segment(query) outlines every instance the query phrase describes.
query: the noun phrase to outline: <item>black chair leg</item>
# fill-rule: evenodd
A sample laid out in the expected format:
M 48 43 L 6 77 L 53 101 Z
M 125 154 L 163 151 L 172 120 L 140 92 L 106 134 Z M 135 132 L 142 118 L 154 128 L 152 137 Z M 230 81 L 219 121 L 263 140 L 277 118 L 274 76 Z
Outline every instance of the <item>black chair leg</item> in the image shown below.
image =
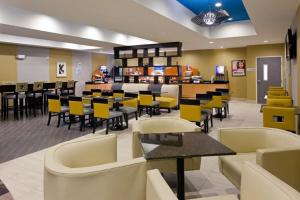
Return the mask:
M 59 128 L 61 119 L 61 113 L 58 114 L 58 119 L 57 128 Z
M 135 117 L 137 121 L 138 119 L 138 114 L 139 113 L 135 112 Z
M 94 117 L 93 124 L 93 133 L 95 133 L 97 123 L 97 119 L 98 118 Z
M 128 128 L 128 115 L 126 114 L 124 114 L 124 119 L 126 124 L 126 128 Z
M 142 111 L 142 107 L 139 107 L 139 117 L 141 117 Z
M 108 134 L 109 124 L 109 119 L 107 119 L 106 124 L 106 136 Z
M 84 127 L 85 123 L 85 116 L 83 115 L 84 116 L 80 116 L 80 131 L 82 131 Z
M 49 126 L 50 125 L 51 119 L 52 116 L 50 112 L 49 112 L 47 126 Z
M 152 117 L 153 112 L 152 107 L 149 107 L 150 113 L 150 117 Z
M 69 114 L 69 123 L 68 130 L 70 130 L 72 122 L 72 115 Z
M 168 113 L 171 113 L 171 108 L 168 108 Z
M 210 119 L 211 123 L 211 127 L 213 127 L 213 114 L 211 114 Z

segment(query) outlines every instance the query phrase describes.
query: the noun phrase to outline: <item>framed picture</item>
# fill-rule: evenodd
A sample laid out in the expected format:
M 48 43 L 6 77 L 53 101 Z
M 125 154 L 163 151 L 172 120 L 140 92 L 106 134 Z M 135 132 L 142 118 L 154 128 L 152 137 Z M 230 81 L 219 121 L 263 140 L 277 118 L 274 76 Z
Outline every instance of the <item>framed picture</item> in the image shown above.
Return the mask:
M 67 66 L 65 62 L 58 62 L 57 65 L 57 77 L 67 77 Z
M 235 77 L 246 76 L 246 61 L 244 60 L 233 60 L 232 63 L 232 76 Z

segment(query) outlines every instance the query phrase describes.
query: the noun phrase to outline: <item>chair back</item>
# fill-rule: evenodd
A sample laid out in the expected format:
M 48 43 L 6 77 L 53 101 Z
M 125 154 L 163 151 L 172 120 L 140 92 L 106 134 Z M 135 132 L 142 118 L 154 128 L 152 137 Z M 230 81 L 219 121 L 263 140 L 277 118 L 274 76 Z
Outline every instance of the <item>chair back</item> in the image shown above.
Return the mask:
M 91 89 L 92 95 L 94 97 L 101 97 L 102 94 L 100 93 L 102 93 L 101 89 Z
M 62 87 L 62 81 L 56 81 L 55 84 L 55 89 L 61 89 Z
M 196 99 L 199 100 L 212 100 L 212 95 L 210 94 L 196 94 Z
M 108 100 L 109 99 L 99 98 L 94 98 L 93 101 L 94 113 L 94 117 L 105 119 L 108 119 L 110 115 L 110 111 L 109 110 L 110 106 Z
M 134 99 L 126 100 L 125 100 L 122 102 L 124 106 L 129 107 L 138 108 L 138 94 L 136 93 L 125 93 L 124 97 L 125 96 L 126 97 L 130 97 Z
M 180 117 L 183 119 L 194 122 L 201 122 L 201 111 L 200 100 L 185 99 L 181 99 L 180 102 Z
M 295 131 L 295 108 L 279 107 L 268 106 L 264 106 L 263 109 L 263 126 L 265 127 L 276 128 L 291 131 Z
M 209 91 L 206 93 L 212 95 L 212 103 L 211 103 L 213 108 L 222 108 L 222 93 L 220 92 L 211 92 Z
M 82 91 L 82 96 L 92 96 L 93 93 L 90 91 Z
M 16 86 L 16 92 L 27 92 L 28 90 L 28 83 L 27 82 L 23 82 L 21 83 L 17 83 Z
M 84 111 L 84 107 L 82 99 L 82 97 L 74 96 L 69 96 L 69 104 L 70 114 L 73 115 L 77 115 L 82 116 Z
M 267 96 L 268 99 L 288 99 L 292 100 L 292 97 L 290 96 L 274 96 L 270 95 L 272 96 Z
M 267 106 L 280 107 L 292 107 L 293 105 L 292 100 L 290 99 L 284 99 L 268 98 L 267 101 Z
M 243 165 L 241 179 L 241 200 L 281 200 L 300 200 L 300 193 L 286 183 L 281 180 L 268 171 L 257 164 L 246 161 Z
M 34 82 L 33 87 L 33 91 L 42 91 L 43 89 L 43 82 Z
M 61 104 L 59 95 L 53 94 L 49 94 L 48 97 L 48 111 L 50 112 L 57 113 L 61 112 Z
M 279 86 L 271 86 L 267 89 L 270 91 L 271 90 L 284 90 L 284 88 Z
M 269 90 L 267 93 L 268 96 L 286 96 L 287 94 L 286 90 Z
M 229 89 L 217 88 L 216 87 L 216 92 L 221 92 L 222 94 L 222 100 L 230 100 Z
M 152 93 L 151 91 L 139 91 L 139 95 L 140 105 L 143 106 L 151 106 L 153 102 L 153 98 Z
M 101 93 L 101 97 L 102 96 L 108 97 L 113 96 L 113 93 L 109 91 L 104 91 Z
M 123 98 L 124 96 L 124 90 L 113 90 L 113 97 L 116 98 Z
M 67 83 L 67 88 L 70 89 L 74 88 L 75 86 L 75 81 L 73 80 L 69 80 Z

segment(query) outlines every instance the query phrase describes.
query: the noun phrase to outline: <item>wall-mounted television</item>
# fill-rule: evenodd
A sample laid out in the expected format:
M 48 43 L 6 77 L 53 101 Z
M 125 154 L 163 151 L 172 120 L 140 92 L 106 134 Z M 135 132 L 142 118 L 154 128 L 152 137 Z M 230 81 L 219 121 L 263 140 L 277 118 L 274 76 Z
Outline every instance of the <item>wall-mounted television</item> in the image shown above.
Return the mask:
M 292 29 L 289 29 L 286 36 L 286 42 L 285 40 L 286 50 L 286 58 L 287 60 L 294 59 L 297 57 L 297 33 L 296 31 L 293 33 Z

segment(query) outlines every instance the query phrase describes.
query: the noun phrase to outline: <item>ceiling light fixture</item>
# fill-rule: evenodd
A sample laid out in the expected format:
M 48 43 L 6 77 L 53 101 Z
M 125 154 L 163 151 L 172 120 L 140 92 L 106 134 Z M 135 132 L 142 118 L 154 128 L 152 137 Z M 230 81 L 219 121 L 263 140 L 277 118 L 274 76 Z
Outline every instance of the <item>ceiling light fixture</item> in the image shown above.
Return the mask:
M 218 7 L 222 7 L 222 3 L 220 2 L 216 2 L 215 5 L 215 7 L 220 8 Z
M 226 10 L 222 9 L 222 4 L 219 2 L 218 2 L 214 5 L 221 5 L 216 8 L 214 8 L 213 4 L 210 3 L 207 10 L 202 12 L 196 16 L 191 19 L 191 21 L 200 26 L 213 26 L 218 25 L 228 20 L 230 17 Z M 219 3 L 221 4 L 218 4 Z
M 270 41 L 266 40 L 265 39 L 264 43 L 268 43 Z
M 212 41 L 208 42 L 211 44 L 214 44 L 214 42 Z

